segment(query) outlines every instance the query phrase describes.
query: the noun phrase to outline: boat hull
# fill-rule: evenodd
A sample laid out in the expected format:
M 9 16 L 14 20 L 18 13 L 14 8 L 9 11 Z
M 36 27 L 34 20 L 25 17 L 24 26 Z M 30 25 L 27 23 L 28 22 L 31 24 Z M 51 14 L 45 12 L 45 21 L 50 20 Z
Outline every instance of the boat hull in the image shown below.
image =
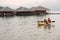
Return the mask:
M 47 24 L 43 21 L 38 21 L 38 27 L 41 26 L 42 26 L 50 25 L 54 22 L 56 21 L 52 21 L 52 22 Z

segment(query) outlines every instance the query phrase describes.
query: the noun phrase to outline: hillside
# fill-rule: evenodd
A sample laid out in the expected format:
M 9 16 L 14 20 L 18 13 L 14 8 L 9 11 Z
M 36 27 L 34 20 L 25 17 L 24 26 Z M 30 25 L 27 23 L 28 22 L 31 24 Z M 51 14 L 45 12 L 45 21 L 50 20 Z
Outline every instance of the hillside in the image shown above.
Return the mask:
M 0 10 L 1 9 L 5 7 L 0 6 Z

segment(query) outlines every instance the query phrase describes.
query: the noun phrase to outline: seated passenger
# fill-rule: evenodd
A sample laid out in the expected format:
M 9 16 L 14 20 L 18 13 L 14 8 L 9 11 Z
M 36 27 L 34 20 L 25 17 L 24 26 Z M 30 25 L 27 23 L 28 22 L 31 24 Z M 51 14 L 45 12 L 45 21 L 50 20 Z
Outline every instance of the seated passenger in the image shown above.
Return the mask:
M 51 19 L 49 18 L 48 17 L 48 22 L 51 23 Z
M 47 25 L 48 23 L 46 19 L 45 18 L 44 21 Z

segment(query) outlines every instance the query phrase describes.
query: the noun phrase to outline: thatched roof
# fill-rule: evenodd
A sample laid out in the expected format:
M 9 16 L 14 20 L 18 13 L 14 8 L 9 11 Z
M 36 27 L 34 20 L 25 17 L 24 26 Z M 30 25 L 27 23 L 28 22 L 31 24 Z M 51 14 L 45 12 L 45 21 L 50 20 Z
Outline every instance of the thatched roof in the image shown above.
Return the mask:
M 50 9 L 40 6 L 36 7 L 32 7 L 30 10 L 34 11 L 37 10 L 48 10 Z
M 35 8 L 37 7 L 34 7 L 30 8 L 30 11 L 35 11 Z
M 14 10 L 8 7 L 4 7 L 4 8 L 0 10 L 1 11 L 14 11 Z
M 50 9 L 40 6 L 36 7 L 33 7 L 29 9 L 24 7 L 20 7 L 15 10 L 16 11 L 30 11 L 41 10 L 48 10 Z M 8 7 L 5 7 L 0 10 L 1 11 L 14 11 L 14 10 Z
M 19 7 L 21 8 L 18 8 L 14 11 L 29 11 L 29 9 L 24 7 Z

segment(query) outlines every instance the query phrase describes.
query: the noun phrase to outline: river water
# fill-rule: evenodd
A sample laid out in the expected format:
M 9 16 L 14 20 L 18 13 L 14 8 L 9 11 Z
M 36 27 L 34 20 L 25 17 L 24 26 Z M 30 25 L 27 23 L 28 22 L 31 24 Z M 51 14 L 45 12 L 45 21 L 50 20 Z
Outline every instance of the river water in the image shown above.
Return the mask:
M 38 16 L 21 16 L 7 17 L 0 17 L 0 40 L 60 40 L 60 17 L 59 19 L 60 15 L 60 14 L 48 14 L 50 15 Z M 50 18 L 56 22 L 54 23 L 53 24 L 50 29 L 51 30 L 47 29 L 42 28 L 44 27 L 38 28 L 37 25 L 37 21 L 40 21 L 44 19 L 45 18 L 47 18 L 45 19 Z

